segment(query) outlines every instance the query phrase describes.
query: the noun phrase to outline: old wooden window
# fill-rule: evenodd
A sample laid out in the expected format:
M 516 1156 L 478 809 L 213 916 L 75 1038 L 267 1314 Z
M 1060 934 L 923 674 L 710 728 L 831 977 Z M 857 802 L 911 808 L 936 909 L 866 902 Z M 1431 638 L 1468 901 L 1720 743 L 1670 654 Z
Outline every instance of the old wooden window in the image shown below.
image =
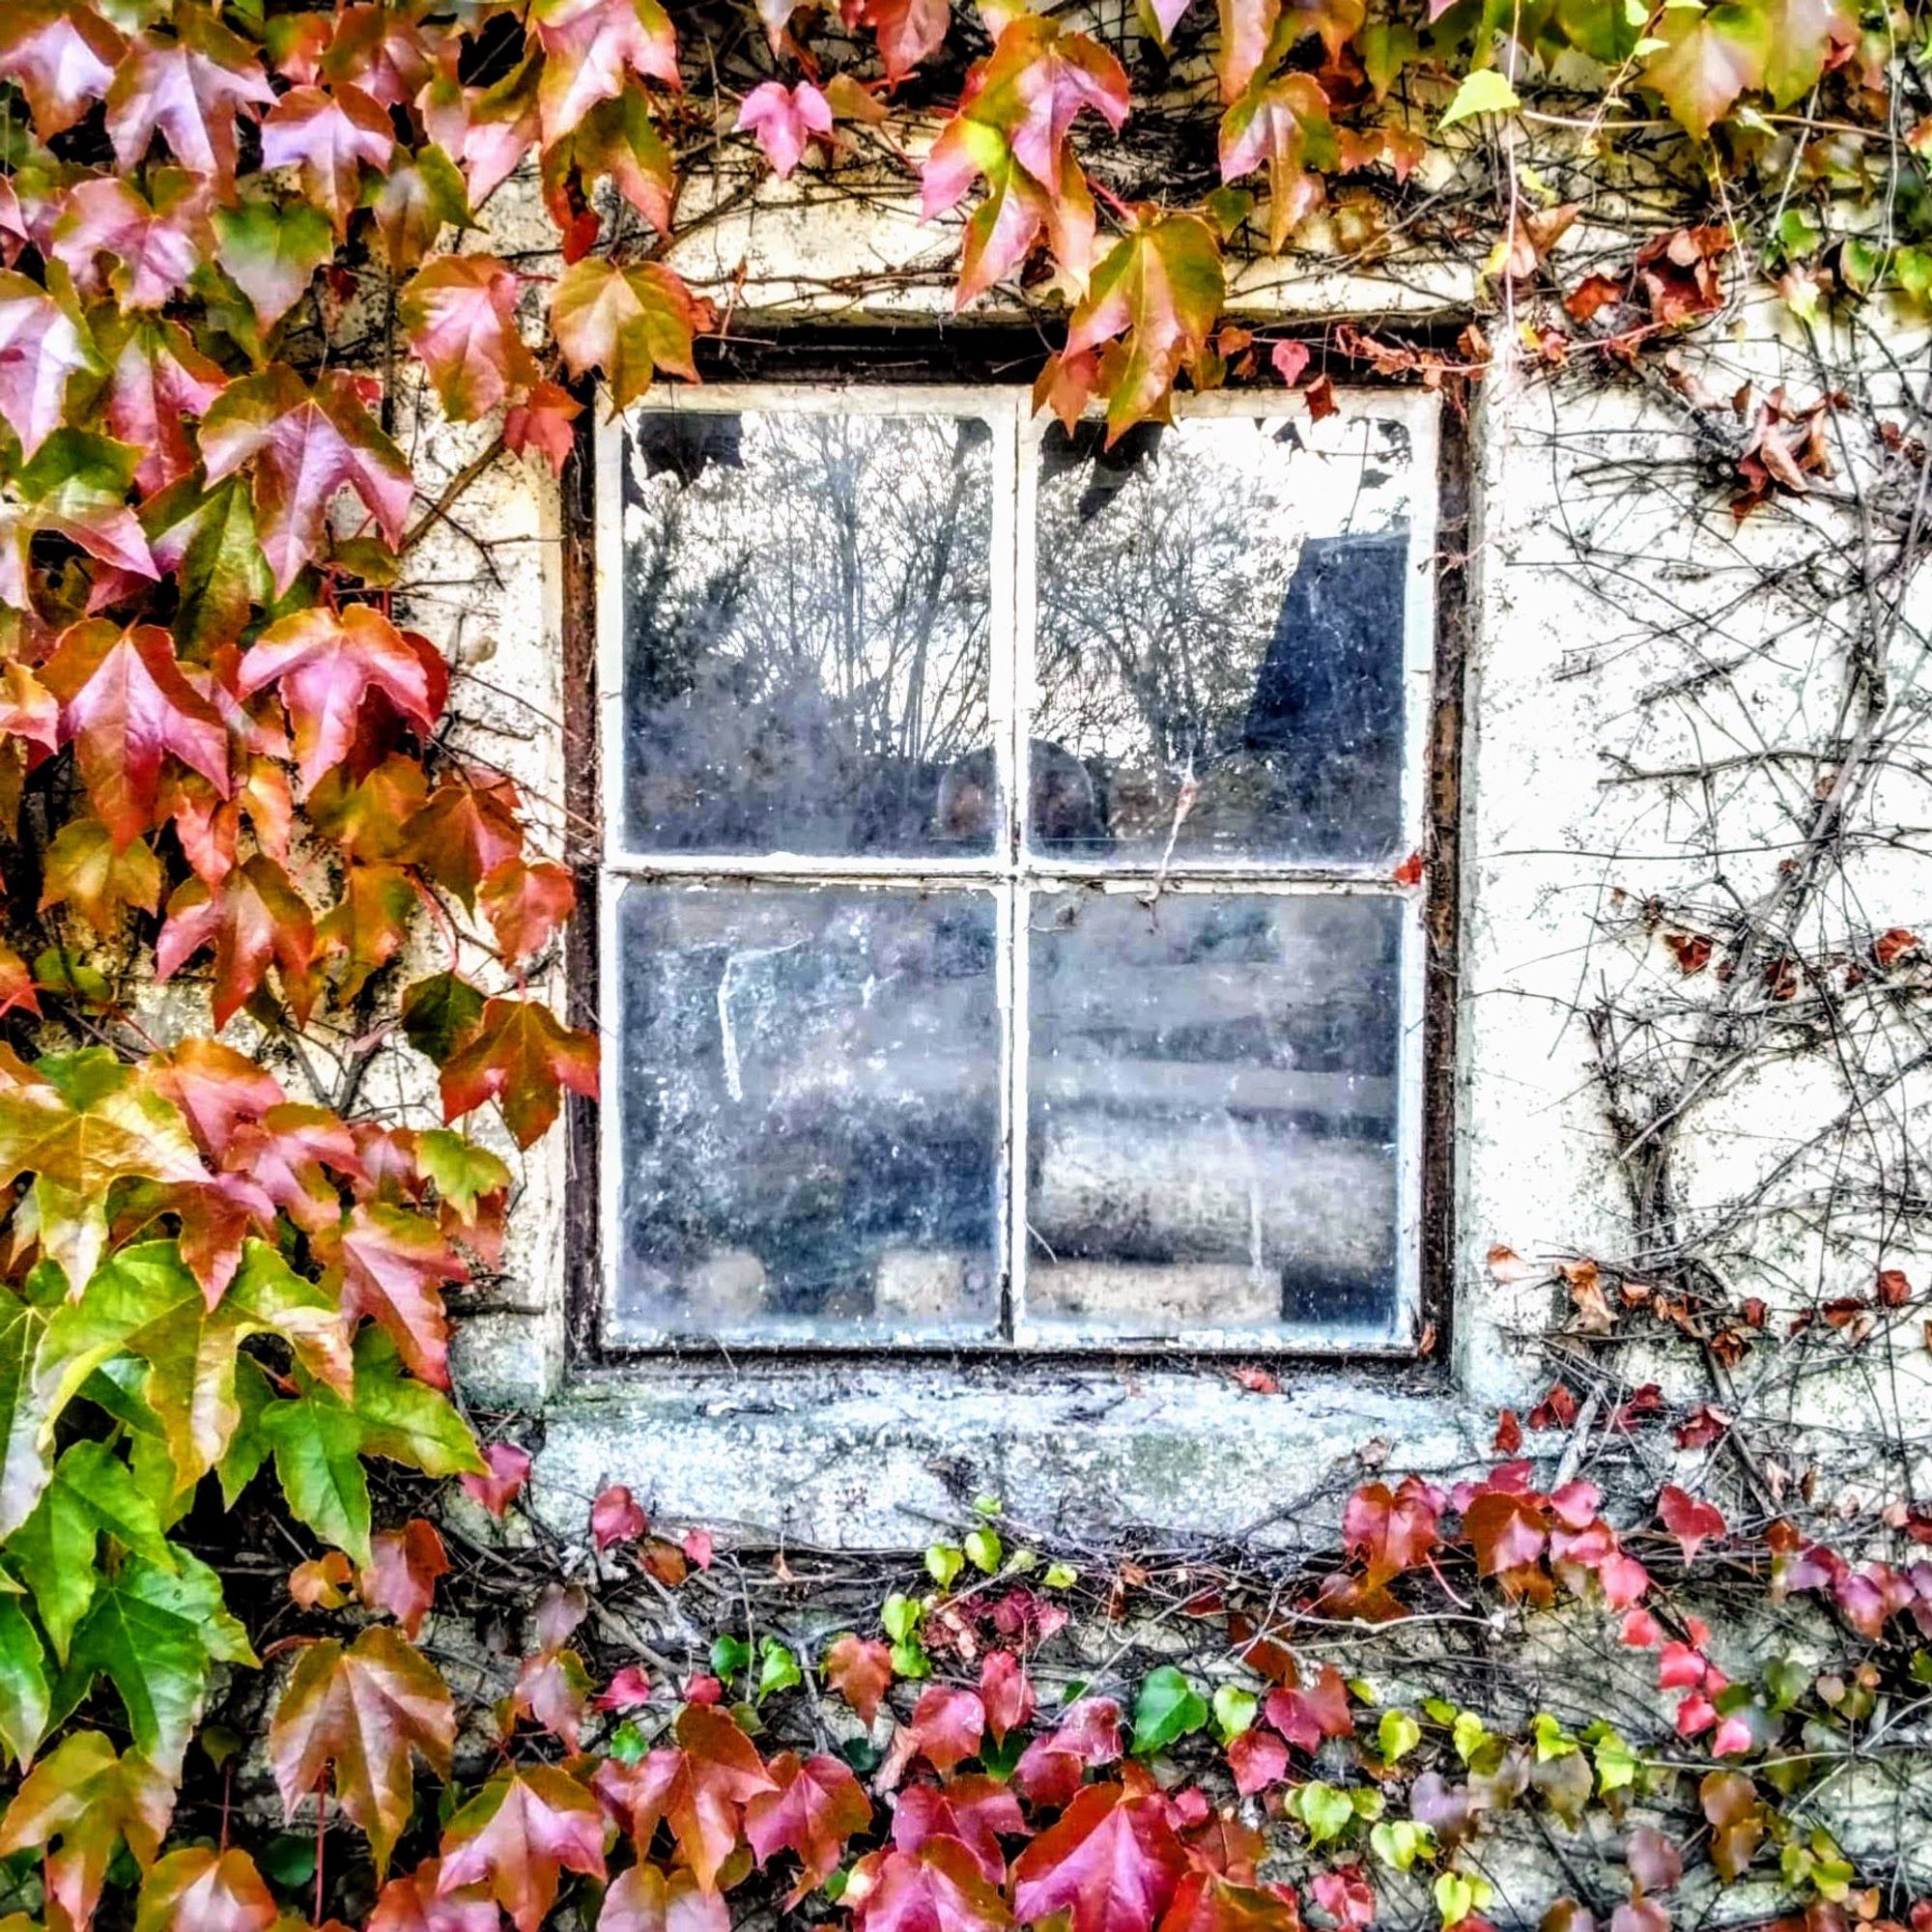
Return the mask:
M 1106 449 L 1098 423 L 1072 435 L 1032 414 L 1024 390 L 756 386 L 667 393 L 603 431 L 598 543 L 606 867 L 602 902 L 606 1032 L 604 1338 L 616 1347 L 724 1344 L 1406 1349 L 1418 1327 L 1423 953 L 1421 903 L 1396 875 L 1421 840 L 1433 639 L 1435 405 L 1418 394 L 1363 391 L 1320 423 L 1290 398 L 1208 397 Z

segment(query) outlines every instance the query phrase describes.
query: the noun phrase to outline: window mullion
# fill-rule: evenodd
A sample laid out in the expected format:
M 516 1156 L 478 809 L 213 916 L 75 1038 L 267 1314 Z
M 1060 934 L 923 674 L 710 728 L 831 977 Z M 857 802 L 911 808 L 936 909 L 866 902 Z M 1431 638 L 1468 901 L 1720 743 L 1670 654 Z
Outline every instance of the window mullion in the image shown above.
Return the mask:
M 1028 1251 L 1027 1194 L 1029 1112 L 1028 1088 L 1030 985 L 1029 903 L 1026 856 L 1030 793 L 1030 732 L 1037 694 L 1034 658 L 1037 559 L 1035 502 L 1037 475 L 1036 440 L 1026 403 L 1015 399 L 1011 433 L 1013 503 L 1010 639 L 1012 705 L 1009 757 L 1013 777 L 1007 816 L 1009 828 L 1007 907 L 1009 980 L 1005 1031 L 1008 1069 L 1007 1105 L 1009 1124 L 1007 1137 L 1008 1288 L 1003 1310 L 1008 1340 L 1015 1339 L 1025 1325 Z

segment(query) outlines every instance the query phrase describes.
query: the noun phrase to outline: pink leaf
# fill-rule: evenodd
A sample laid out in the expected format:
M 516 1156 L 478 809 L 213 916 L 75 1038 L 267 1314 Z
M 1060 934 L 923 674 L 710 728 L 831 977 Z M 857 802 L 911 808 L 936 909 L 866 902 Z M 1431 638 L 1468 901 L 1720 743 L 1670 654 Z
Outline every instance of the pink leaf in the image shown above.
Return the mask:
M 460 1480 L 464 1491 L 493 1516 L 501 1519 L 526 1485 L 532 1464 L 527 1452 L 512 1443 L 491 1443 L 481 1452 L 490 1468 L 487 1475 L 465 1474 Z
M 811 135 L 829 135 L 833 128 L 833 113 L 821 91 L 810 82 L 801 82 L 789 90 L 779 80 L 763 82 L 744 100 L 736 126 L 739 131 L 751 131 L 779 179 L 783 180 L 795 169 Z
M 1727 1526 L 1721 1514 L 1709 1502 L 1693 1497 L 1672 1484 L 1662 1490 L 1659 1500 L 1659 1515 L 1665 1526 L 1679 1542 L 1685 1563 L 1689 1565 L 1705 1539 L 1724 1536 Z

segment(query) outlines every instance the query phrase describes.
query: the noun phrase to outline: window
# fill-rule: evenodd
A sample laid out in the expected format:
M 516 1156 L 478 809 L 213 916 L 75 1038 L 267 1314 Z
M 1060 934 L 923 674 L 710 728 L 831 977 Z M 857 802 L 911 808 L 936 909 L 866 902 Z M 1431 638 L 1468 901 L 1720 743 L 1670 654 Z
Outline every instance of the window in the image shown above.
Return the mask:
M 1434 640 L 1435 399 L 1363 391 L 1319 424 L 1289 398 L 1208 397 L 1105 449 L 1097 422 L 1069 437 L 1017 391 L 721 386 L 655 399 L 603 431 L 599 612 L 605 843 L 604 1340 L 616 1348 L 741 1345 L 1408 1350 L 1419 1324 L 1424 943 L 1422 896 L 1393 876 L 1422 838 Z

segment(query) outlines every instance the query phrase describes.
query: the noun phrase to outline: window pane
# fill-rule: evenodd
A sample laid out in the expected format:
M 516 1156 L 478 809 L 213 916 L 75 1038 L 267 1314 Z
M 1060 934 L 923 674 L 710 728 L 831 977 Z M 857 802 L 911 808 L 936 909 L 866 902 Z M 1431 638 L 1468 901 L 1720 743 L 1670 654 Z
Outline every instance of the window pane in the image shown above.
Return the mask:
M 613 1279 L 615 1337 L 665 1334 L 730 1338 L 873 1341 L 923 1332 L 989 1332 L 997 1322 L 1000 1122 L 995 909 L 989 894 L 632 887 L 615 909 L 624 1003 L 619 1053 L 621 1146 Z
M 1151 906 L 1129 895 L 1037 895 L 1031 910 L 1027 1320 L 1101 1338 L 1222 1328 L 1266 1335 L 1320 1328 L 1325 1338 L 1389 1339 L 1397 1316 L 1399 959 L 1405 904 L 1392 896 L 1164 895 Z
M 999 821 L 988 695 L 992 440 L 986 422 L 945 415 L 642 412 L 634 417 L 625 454 L 625 840 L 633 851 L 905 855 L 989 852 Z
M 1422 591 L 1406 554 L 1416 487 L 1407 424 L 1370 413 L 1323 420 L 1196 417 L 1138 427 L 1106 452 L 1100 424 L 1047 430 L 1041 446 L 1037 512 L 1037 708 L 1029 820 L 1036 850 L 1094 858 L 1208 863 L 1228 861 L 1364 864 L 1401 857 L 1406 602 Z

